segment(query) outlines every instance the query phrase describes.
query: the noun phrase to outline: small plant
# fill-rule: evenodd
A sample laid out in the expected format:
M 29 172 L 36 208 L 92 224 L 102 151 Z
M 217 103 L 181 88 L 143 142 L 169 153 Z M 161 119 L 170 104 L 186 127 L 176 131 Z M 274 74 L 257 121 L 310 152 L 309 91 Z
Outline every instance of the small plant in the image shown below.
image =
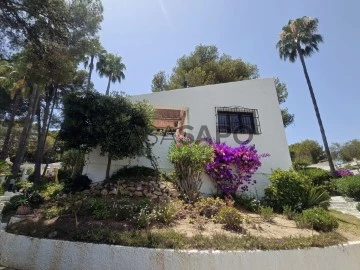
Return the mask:
M 222 207 L 226 206 L 226 202 L 223 200 L 219 198 L 208 197 L 206 198 L 202 198 L 197 202 L 196 202 L 194 206 L 197 211 L 198 211 L 200 215 L 205 216 L 208 218 L 211 218 L 217 214 Z
M 108 207 L 108 206 L 103 198 L 91 198 L 88 202 L 87 201 L 88 207 L 92 215 L 97 219 L 105 219 L 109 217 L 110 215 L 110 211 Z
M 239 211 L 236 208 L 225 206 L 220 209 L 218 213 L 215 217 L 215 221 L 225 225 L 225 228 L 233 230 L 241 230 L 242 228 L 242 224 L 243 220 L 242 216 Z
M 64 188 L 64 185 L 59 183 L 51 182 L 44 184 L 37 189 L 42 197 L 46 200 L 49 200 L 56 197 Z
M 135 210 L 134 208 L 134 204 L 133 204 L 127 199 L 121 198 L 113 203 L 112 216 L 114 216 L 115 219 L 121 221 L 129 220 L 132 218 L 133 218 Z
M 313 208 L 304 211 L 300 214 L 295 217 L 295 219 L 296 223 L 299 228 L 306 228 L 313 229 L 317 231 L 329 232 L 334 230 L 334 229 L 338 228 L 339 225 L 337 219 L 330 214 L 329 212 L 322 208 Z
M 174 221 L 178 213 L 182 207 L 182 202 L 179 200 L 176 200 L 164 203 L 163 203 L 155 207 L 153 211 L 155 216 L 156 220 L 167 225 Z
M 202 183 L 200 176 L 204 171 L 206 164 L 212 161 L 213 157 L 213 148 L 206 144 L 202 144 L 198 142 L 192 142 L 189 137 L 183 137 L 181 136 L 177 138 L 177 142 L 172 144 L 168 157 L 170 161 L 174 166 L 176 177 L 176 184 L 180 192 L 188 202 L 196 202 L 199 196 L 200 192 L 201 183 Z
M 14 186 L 16 190 L 24 190 L 32 188 L 33 184 L 32 182 L 26 181 L 20 181 L 18 180 L 16 181 Z
M 148 205 L 144 207 L 140 209 L 140 210 L 137 214 L 134 219 L 135 223 L 138 228 L 148 228 L 153 220 L 155 219 L 154 215 L 150 206 L 149 207 Z
M 295 218 L 296 214 L 297 213 L 293 211 L 291 207 L 286 205 L 286 206 L 283 207 L 283 215 L 284 215 L 288 218 L 286 219 L 293 220 Z
M 254 196 L 250 196 L 246 194 L 242 194 L 238 195 L 234 195 L 233 198 L 235 202 L 235 205 L 242 207 L 243 207 L 247 210 L 253 212 L 258 212 L 260 208 L 260 201 L 255 198 Z
M 47 219 L 51 219 L 57 217 L 58 217 L 67 209 L 64 207 L 60 206 L 56 204 L 55 204 L 48 207 L 47 207 L 43 210 L 43 214 L 46 220 Z
M 305 208 L 305 205 L 308 199 L 308 195 L 310 191 L 311 187 L 310 180 L 305 176 L 297 172 L 293 171 L 286 171 L 279 169 L 274 171 L 270 177 L 271 184 L 265 189 L 265 200 L 266 204 L 272 207 L 276 211 L 281 213 L 283 211 L 283 207 L 286 205 L 292 208 L 293 210 L 300 211 Z
M 331 198 L 328 192 L 324 189 L 320 187 L 313 187 L 309 192 L 306 200 L 304 203 L 304 207 L 306 208 L 321 207 L 325 209 L 326 209 L 329 207 Z
M 261 217 L 264 221 L 269 222 L 273 221 L 274 217 L 275 217 L 273 209 L 270 207 L 260 207 L 259 212 L 259 213 Z

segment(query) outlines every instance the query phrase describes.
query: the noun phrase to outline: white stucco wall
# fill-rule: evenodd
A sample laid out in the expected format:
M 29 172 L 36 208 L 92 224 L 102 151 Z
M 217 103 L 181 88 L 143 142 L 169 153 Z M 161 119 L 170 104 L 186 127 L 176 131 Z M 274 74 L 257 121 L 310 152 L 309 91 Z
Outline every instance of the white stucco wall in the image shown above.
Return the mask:
M 270 174 L 274 170 L 278 168 L 289 169 L 291 165 L 291 161 L 276 92 L 274 81 L 271 77 L 271 79 L 259 79 L 190 88 L 141 95 L 130 97 L 134 101 L 147 101 L 152 105 L 159 108 L 187 109 L 187 124 L 193 127 L 193 130 L 188 130 L 189 133 L 197 137 L 201 126 L 207 126 L 211 135 L 215 137 L 216 131 L 216 107 L 224 107 L 239 106 L 251 109 L 257 109 L 258 111 L 261 129 L 261 134 L 254 134 L 251 143 L 256 145 L 256 147 L 260 153 L 268 153 L 272 156 L 263 159 L 263 165 L 254 177 L 259 181 L 256 187 L 259 196 L 263 195 L 263 188 L 268 182 L 266 175 Z M 106 158 L 100 156 L 98 150 L 95 150 L 90 154 L 89 159 L 84 171 L 89 177 L 95 181 L 100 181 L 104 179 L 106 167 Z M 154 152 L 155 156 L 159 157 L 160 168 L 166 170 L 172 169 L 167 159 L 168 147 L 171 141 L 164 141 L 162 145 L 156 144 L 154 148 Z M 138 161 L 140 165 L 149 166 L 149 162 L 146 159 L 141 158 L 131 161 L 113 161 L 112 172 L 124 165 L 134 165 Z M 205 179 L 204 180 L 202 191 L 208 193 L 214 189 L 212 183 Z M 225 142 L 232 146 L 237 146 L 236 141 L 231 137 L 221 140 L 221 142 Z M 246 139 L 247 135 L 240 135 L 240 138 Z
M 223 251 L 167 250 L 127 247 L 53 240 L 39 239 L 10 234 L 0 231 L 0 265 L 23 270 L 83 270 L 96 270 L 100 269 L 107 270 L 117 269 L 126 270 L 169 270 L 182 269 L 187 270 L 191 269 L 202 270 L 232 269 L 251 270 L 257 269 L 276 270 L 336 270 L 340 269 L 353 270 L 360 270 L 360 241 L 340 246 L 334 246 L 326 248 L 314 248 L 297 250 L 277 251 L 245 251 L 227 252 Z

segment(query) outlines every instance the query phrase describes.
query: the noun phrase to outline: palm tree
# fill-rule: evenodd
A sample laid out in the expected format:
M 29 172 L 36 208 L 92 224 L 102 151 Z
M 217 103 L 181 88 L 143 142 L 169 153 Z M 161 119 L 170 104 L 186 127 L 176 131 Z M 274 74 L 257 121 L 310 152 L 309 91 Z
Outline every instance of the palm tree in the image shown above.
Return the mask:
M 97 63 L 97 64 L 96 68 L 101 78 L 105 76 L 109 78 L 106 93 L 106 95 L 109 95 L 110 89 L 110 82 L 115 83 L 118 81 L 120 84 L 121 80 L 125 80 L 125 75 L 123 71 L 126 70 L 126 66 L 122 62 L 122 58 L 119 56 L 113 55 L 115 54 L 107 53 L 109 54 L 102 55 Z
M 84 62 L 85 69 L 89 68 L 88 80 L 87 85 L 87 90 L 89 90 L 92 76 L 92 74 L 94 67 L 94 62 L 95 58 L 100 59 L 100 57 L 101 57 L 106 54 L 106 50 L 102 47 L 98 38 L 94 39 L 92 39 L 89 44 L 89 46 L 88 53 Z
M 304 17 L 289 21 L 287 25 L 282 28 L 282 32 L 280 34 L 280 39 L 276 46 L 279 52 L 280 58 L 286 61 L 287 59 L 291 62 L 295 62 L 298 56 L 301 62 L 312 100 L 318 122 L 330 168 L 332 175 L 336 178 L 336 173 L 333 161 L 330 152 L 325 132 L 319 110 L 315 96 L 304 59 L 305 57 L 309 57 L 314 53 L 319 51 L 318 44 L 323 42 L 323 38 L 318 32 L 318 19 L 305 16 Z

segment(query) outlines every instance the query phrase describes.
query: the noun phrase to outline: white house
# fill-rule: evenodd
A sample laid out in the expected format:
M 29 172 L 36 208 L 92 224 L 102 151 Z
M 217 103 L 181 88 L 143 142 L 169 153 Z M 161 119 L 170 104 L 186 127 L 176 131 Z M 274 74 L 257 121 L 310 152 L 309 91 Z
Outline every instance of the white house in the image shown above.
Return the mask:
M 252 191 L 257 193 L 261 198 L 265 186 L 268 184 L 268 175 L 277 168 L 290 169 L 291 161 L 274 82 L 272 79 L 259 79 L 189 88 L 145 94 L 131 97 L 132 101 L 147 101 L 156 109 L 156 118 L 153 124 L 160 130 L 169 129 L 184 132 L 193 136 L 203 138 L 210 136 L 234 147 L 243 141 L 249 140 L 250 144 L 254 144 L 259 153 L 269 153 L 271 157 L 263 158 L 261 167 L 253 177 L 257 180 L 257 184 Z M 108 157 L 100 156 L 98 148 L 90 153 L 83 173 L 88 175 L 95 182 L 104 180 Z M 153 153 L 158 159 L 160 170 L 170 171 L 172 167 L 167 158 L 169 147 L 174 139 L 172 135 L 165 136 L 160 135 L 156 138 L 151 136 L 151 140 L 156 143 L 153 148 Z M 137 165 L 150 167 L 150 162 L 144 156 L 131 160 L 112 161 L 111 173 L 124 166 L 132 166 Z M 215 192 L 216 188 L 210 179 L 204 174 L 201 192 L 209 194 Z

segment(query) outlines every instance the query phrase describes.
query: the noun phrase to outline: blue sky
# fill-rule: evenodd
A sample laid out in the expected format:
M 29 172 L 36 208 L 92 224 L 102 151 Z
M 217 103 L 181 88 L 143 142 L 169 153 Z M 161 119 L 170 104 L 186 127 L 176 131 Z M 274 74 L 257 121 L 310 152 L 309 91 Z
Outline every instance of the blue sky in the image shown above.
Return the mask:
M 150 92 L 151 81 L 154 74 L 163 69 L 169 74 L 179 57 L 190 52 L 199 44 L 216 45 L 221 52 L 257 65 L 260 71 L 261 77 L 278 77 L 287 84 L 289 95 L 286 105 L 295 116 L 295 123 L 286 129 L 288 142 L 292 143 L 309 138 L 321 141 L 321 136 L 300 62 L 292 63 L 281 61 L 275 48 L 281 28 L 290 19 L 305 16 L 317 17 L 320 21 L 319 32 L 324 36 L 324 42 L 320 47 L 320 52 L 306 61 L 317 99 L 329 142 L 343 142 L 356 138 L 360 139 L 359 111 L 360 91 L 358 80 L 360 76 L 359 64 L 360 60 L 360 34 L 358 16 L 360 8 L 360 0 L 304 0 L 297 3 L 287 0 L 225 0 L 221 1 L 203 0 L 103 0 L 105 11 L 100 37 L 104 47 L 110 52 L 120 55 L 127 67 L 125 80 L 120 84 L 111 85 L 111 90 L 124 91 L 131 95 Z M 107 80 L 94 77 L 95 86 L 100 92 L 105 92 Z

